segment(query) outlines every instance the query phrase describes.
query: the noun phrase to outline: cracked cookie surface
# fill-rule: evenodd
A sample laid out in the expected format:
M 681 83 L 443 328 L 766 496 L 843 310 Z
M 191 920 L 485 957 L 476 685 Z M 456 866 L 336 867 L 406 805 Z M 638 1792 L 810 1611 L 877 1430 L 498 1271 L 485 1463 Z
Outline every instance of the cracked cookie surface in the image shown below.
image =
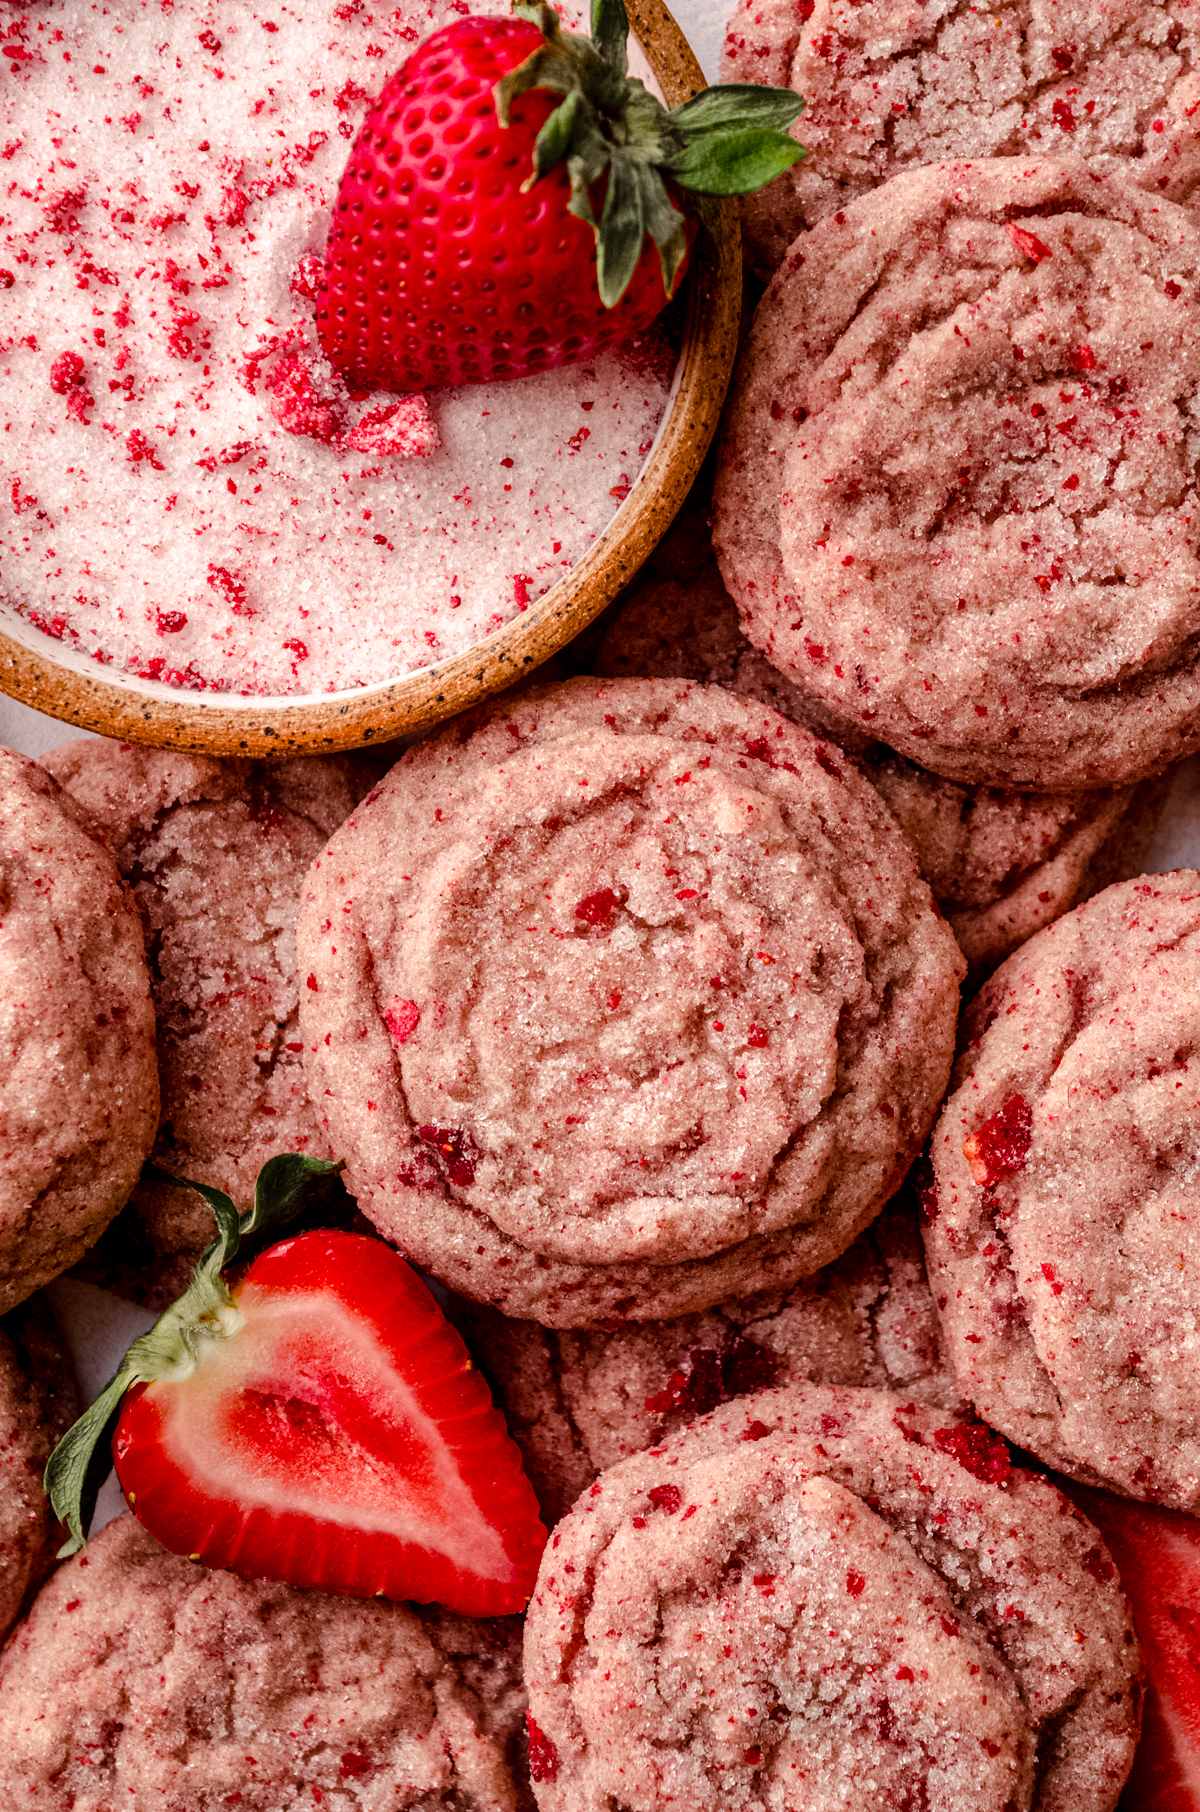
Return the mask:
M 256 1172 L 271 1154 L 286 1150 L 333 1156 L 307 1100 L 299 1041 L 294 927 L 301 885 L 310 862 L 382 770 L 373 756 L 301 757 L 276 763 L 213 759 L 95 739 L 60 744 L 43 762 L 87 814 L 132 889 L 145 925 L 157 1021 L 162 1117 L 152 1157 L 165 1171 L 223 1189 L 242 1207 L 251 1200 Z M 158 1260 L 180 1254 L 189 1266 L 212 1236 L 212 1213 L 194 1192 L 143 1178 L 132 1203 Z
M 1003 159 L 918 169 L 819 224 L 767 290 L 739 371 L 716 482 L 714 543 L 748 637 L 826 710 L 948 778 L 1050 792 L 1123 784 L 1161 772 L 1200 741 L 1200 567 L 1195 530 L 1200 433 L 1200 229 L 1190 211 L 1084 165 Z
M 559 1526 L 545 1552 L 525 1628 L 532 1771 L 541 1812 L 654 1812 L 665 1800 L 689 1812 L 725 1807 L 753 1812 L 800 1803 L 827 1811 L 861 1803 L 864 1781 L 879 1805 L 919 1805 L 931 1812 L 1111 1812 L 1131 1763 L 1139 1725 L 1141 1667 L 1127 1605 L 1100 1536 L 1046 1479 L 1013 1468 L 1005 1444 L 989 1430 L 887 1393 L 799 1385 L 735 1402 L 603 1474 Z
M 141 924 L 110 855 L 86 830 L 81 816 L 40 766 L 0 749 L 0 1312 L 12 1307 L 73 1264 L 100 1235 L 128 1197 L 155 1134 L 159 1102 L 153 1013 Z
M 1186 0 L 1117 0 L 1098 8 L 1088 0 L 999 0 L 986 7 L 943 0 L 919 0 L 902 8 L 881 0 L 737 0 L 722 52 L 722 79 L 791 86 L 807 103 L 793 134 L 808 148 L 808 158 L 741 205 L 748 254 L 757 271 L 768 277 L 800 230 L 905 169 L 951 159 L 1059 155 L 1083 158 L 1100 168 L 1124 167 L 1154 194 L 1188 201 L 1200 177 L 1200 141 L 1195 128 L 1200 91 L 1200 42 L 1194 10 Z
M 0 1662 L 0 1717 L 5 1732 L 0 1777 L 7 1804 L 32 1802 L 49 1812 L 101 1812 L 110 1805 L 170 1805 L 172 1812 L 215 1812 L 235 1802 L 250 1812 L 289 1812 L 323 1803 L 348 1811 L 431 1812 L 451 1804 L 465 1812 L 530 1812 L 522 1727 L 525 1704 L 518 1619 L 474 1620 L 377 1600 L 361 1601 L 243 1579 L 169 1554 L 128 1514 L 111 1523 L 46 1585 Z
M 969 1041 L 930 1147 L 933 1170 L 923 1189 L 929 1272 L 955 1371 L 977 1410 L 1005 1434 L 1061 1471 L 1133 1496 L 1193 1511 L 1200 1507 L 1197 1367 L 1200 1259 L 1193 1206 L 1199 1159 L 1196 976 L 1200 955 L 1200 875 L 1186 870 L 1114 886 L 1034 938 L 1000 969 L 977 998 L 964 1027 Z
M 613 1314 L 639 1320 L 677 1315 L 809 1274 L 842 1252 L 898 1185 L 938 1099 L 955 1019 L 961 959 L 891 818 L 845 757 L 771 711 L 714 688 L 667 681 L 603 683 L 580 678 L 464 719 L 412 750 L 335 838 L 310 875 L 298 928 L 305 1066 L 362 1211 L 408 1255 L 462 1293 L 555 1326 L 588 1326 Z

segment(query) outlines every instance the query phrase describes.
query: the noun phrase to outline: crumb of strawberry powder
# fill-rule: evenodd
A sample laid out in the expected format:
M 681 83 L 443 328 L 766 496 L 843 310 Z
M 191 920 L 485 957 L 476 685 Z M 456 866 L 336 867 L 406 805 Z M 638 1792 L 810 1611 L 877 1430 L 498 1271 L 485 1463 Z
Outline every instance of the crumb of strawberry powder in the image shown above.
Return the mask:
M 639 346 L 527 380 L 407 397 L 351 394 L 324 361 L 315 334 L 314 297 L 331 206 L 353 138 L 371 97 L 425 35 L 466 11 L 464 0 L 386 9 L 323 0 L 261 16 L 228 0 L 126 0 L 86 13 L 52 1 L 11 14 L 0 29 L 5 70 L 0 352 L 0 548 L 5 604 L 45 633 L 112 670 L 188 688 L 258 694 L 347 690 L 424 666 L 473 644 L 535 601 L 582 556 L 628 492 L 657 432 L 672 377 L 673 352 L 657 328 Z

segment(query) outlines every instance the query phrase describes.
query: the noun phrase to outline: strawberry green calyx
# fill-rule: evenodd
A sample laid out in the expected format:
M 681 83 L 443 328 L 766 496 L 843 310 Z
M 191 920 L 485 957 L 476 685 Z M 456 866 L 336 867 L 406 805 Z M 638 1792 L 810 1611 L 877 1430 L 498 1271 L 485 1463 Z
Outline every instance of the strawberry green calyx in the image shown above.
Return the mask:
M 135 1384 L 187 1378 L 196 1370 L 204 1344 L 232 1339 L 241 1325 L 241 1317 L 222 1273 L 237 1255 L 276 1237 L 305 1209 L 315 1206 L 343 1165 L 285 1152 L 269 1160 L 258 1174 L 253 1208 L 242 1214 L 227 1195 L 205 1185 L 159 1174 L 162 1181 L 183 1182 L 205 1197 L 216 1218 L 219 1233 L 202 1254 L 187 1290 L 128 1351 L 115 1377 L 55 1447 L 45 1471 L 44 1486 L 54 1511 L 70 1532 L 57 1557 L 66 1558 L 84 1548 L 99 1489 L 112 1468 L 111 1441 L 125 1394 Z
M 552 5 L 514 0 L 513 13 L 542 29 L 544 42 L 495 86 L 494 97 L 500 125 L 507 125 L 513 102 L 530 88 L 550 88 L 566 96 L 537 134 L 527 189 L 564 160 L 572 183 L 569 210 L 595 230 L 599 292 L 607 309 L 617 305 L 633 277 L 647 232 L 658 246 L 666 295 L 672 295 L 687 248 L 685 218 L 672 201 L 666 182 L 704 196 L 754 192 L 806 155 L 786 131 L 805 105 L 791 90 L 742 83 L 710 87 L 670 112 L 627 69 L 628 22 L 623 0 L 592 0 L 591 39 L 565 32 Z M 608 181 L 599 222 L 594 215 L 590 188 L 607 173 Z

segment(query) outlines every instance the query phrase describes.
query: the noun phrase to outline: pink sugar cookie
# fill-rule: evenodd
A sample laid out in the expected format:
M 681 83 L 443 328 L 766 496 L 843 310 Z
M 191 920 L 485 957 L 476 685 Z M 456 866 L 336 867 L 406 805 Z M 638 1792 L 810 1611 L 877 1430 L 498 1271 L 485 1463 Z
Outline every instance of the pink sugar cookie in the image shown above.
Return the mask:
M 1061 1471 L 1132 1496 L 1192 1511 L 1200 1509 L 1200 1448 L 1196 1367 L 1200 1267 L 1193 1207 L 1197 1158 L 1197 1067 L 1192 1057 L 1200 970 L 1200 874 L 1185 870 L 1115 885 L 1031 940 L 999 970 L 972 1005 L 955 1083 L 931 1141 L 932 1174 L 923 1187 L 930 1275 L 952 1360 L 963 1389 L 990 1423 Z
M 1100 1535 L 1046 1479 L 1012 1468 L 1007 1446 L 989 1430 L 887 1393 L 798 1385 L 735 1402 L 603 1474 L 556 1530 L 545 1552 L 525 1628 L 532 1771 L 540 1812 L 658 1812 L 665 1798 L 682 1812 L 728 1807 L 921 1806 L 931 1812 L 1112 1812 L 1131 1763 L 1140 1721 L 1141 1669 L 1128 1607 Z
M 78 1415 L 75 1382 L 56 1327 L 42 1297 L 32 1297 L 0 1320 L 0 1640 L 8 1633 L 30 1591 L 52 1568 L 56 1528 L 42 1484 L 45 1466 L 55 1445 Z
M 303 877 L 313 859 L 386 765 L 375 755 L 301 757 L 276 763 L 214 759 L 91 739 L 64 743 L 44 757 L 45 765 L 83 809 L 133 890 L 145 924 L 157 1021 L 162 1117 L 151 1158 L 166 1172 L 222 1189 L 248 1207 L 260 1165 L 280 1150 L 332 1155 L 307 1098 L 298 1029 L 294 926 Z M 178 1257 L 183 1280 L 214 1232 L 211 1211 L 195 1192 L 143 1178 L 132 1202 L 158 1268 Z M 140 1294 L 149 1280 L 134 1278 L 120 1282 Z
M 159 1106 L 153 1009 L 140 920 L 110 854 L 85 829 L 83 816 L 44 770 L 16 753 L 0 750 L 0 1309 L 11 1308 L 75 1263 L 98 1238 L 128 1197 L 155 1136 Z
M 1200 179 L 1200 139 L 1196 125 L 1200 88 L 1200 43 L 1194 9 L 1184 0 L 998 0 L 985 7 L 920 0 L 901 6 L 877 0 L 736 0 L 723 48 L 722 79 L 791 86 L 807 103 L 792 134 L 808 148 L 808 158 L 741 205 L 748 256 L 764 277 L 771 275 L 798 232 L 903 170 L 949 159 L 1067 155 L 1087 159 L 1095 168 L 1124 169 L 1155 194 L 1186 201 Z
M 767 708 L 685 682 L 573 680 L 458 721 L 408 753 L 332 841 L 311 872 L 297 930 L 306 1073 L 362 1211 L 408 1255 L 463 1294 L 558 1327 L 677 1316 L 734 1295 L 787 1285 L 835 1258 L 880 1209 L 902 1178 L 945 1085 L 962 969 L 958 952 L 891 817 L 846 758 Z
M 927 768 L 960 781 L 1053 792 L 1126 784 L 1159 772 L 1200 744 L 1200 571 L 1193 417 L 1200 388 L 1200 230 L 1191 211 L 1083 165 L 1005 159 L 919 168 L 819 223 L 777 275 L 760 306 L 735 386 L 714 496 L 716 554 L 749 638 L 822 706 Z
M 111 1523 L 46 1585 L 0 1660 L 0 1789 L 8 1806 L 36 1804 L 40 1812 L 160 1805 L 174 1812 L 280 1812 L 281 1807 L 330 1807 L 342 1812 L 422 1812 L 439 1805 L 471 1812 L 532 1812 L 523 1756 L 523 1693 L 518 1619 L 473 1620 L 381 1600 L 363 1601 L 242 1579 L 168 1553 L 128 1514 Z

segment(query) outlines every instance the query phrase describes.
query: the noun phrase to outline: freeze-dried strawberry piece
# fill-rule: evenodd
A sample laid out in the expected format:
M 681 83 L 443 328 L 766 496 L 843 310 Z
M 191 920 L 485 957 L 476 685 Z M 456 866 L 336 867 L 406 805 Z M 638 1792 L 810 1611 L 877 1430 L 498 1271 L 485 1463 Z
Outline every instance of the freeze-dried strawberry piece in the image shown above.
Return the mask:
M 433 1149 L 449 1182 L 461 1186 L 468 1186 L 474 1182 L 477 1163 L 482 1154 L 469 1131 L 459 1128 L 445 1128 L 430 1124 L 418 1127 L 418 1137 Z
M 285 353 L 270 376 L 271 399 L 270 408 L 275 418 L 287 432 L 315 439 L 331 446 L 339 441 L 343 427 L 342 413 L 337 403 L 319 395 L 310 363 L 297 353 Z
M 526 1713 L 529 1747 L 530 1774 L 534 1782 L 554 1781 L 558 1772 L 559 1760 L 556 1746 L 539 1727 L 531 1714 Z
M 963 1143 L 963 1151 L 969 1162 L 975 1181 L 982 1186 L 990 1185 L 1021 1170 L 1025 1163 L 1032 1137 L 1032 1110 L 1026 1098 L 1015 1093 Z
M 972 1475 L 988 1483 L 1001 1484 L 1008 1478 L 1012 1465 L 1011 1454 L 1006 1442 L 990 1428 L 979 1424 L 962 1423 L 955 1426 L 935 1430 L 934 1439 L 939 1450 L 952 1456 Z
M 400 399 L 394 404 L 369 411 L 344 436 L 343 445 L 348 449 L 385 457 L 423 457 L 437 449 L 441 443 L 439 431 L 426 398 L 418 393 Z

